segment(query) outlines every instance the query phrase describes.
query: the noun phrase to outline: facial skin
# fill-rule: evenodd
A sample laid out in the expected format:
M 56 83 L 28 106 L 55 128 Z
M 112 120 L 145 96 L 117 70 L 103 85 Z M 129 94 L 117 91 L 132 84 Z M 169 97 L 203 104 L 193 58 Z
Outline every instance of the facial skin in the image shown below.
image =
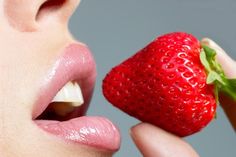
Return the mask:
M 68 30 L 67 26 L 69 18 L 75 9 L 79 4 L 81 0 L 67 0 L 59 7 L 55 4 L 56 8 L 50 9 L 47 7 L 39 9 L 46 0 L 0 0 L 0 71 L 1 75 L 0 80 L 0 130 L 0 157 L 50 157 L 54 156 L 61 157 L 93 157 L 102 157 L 111 156 L 111 153 L 100 151 L 80 145 L 67 144 L 58 140 L 53 140 L 44 132 L 35 125 L 32 120 L 32 109 L 37 97 L 37 95 L 43 80 L 55 62 L 55 60 L 61 53 L 61 51 L 68 43 L 75 42 Z

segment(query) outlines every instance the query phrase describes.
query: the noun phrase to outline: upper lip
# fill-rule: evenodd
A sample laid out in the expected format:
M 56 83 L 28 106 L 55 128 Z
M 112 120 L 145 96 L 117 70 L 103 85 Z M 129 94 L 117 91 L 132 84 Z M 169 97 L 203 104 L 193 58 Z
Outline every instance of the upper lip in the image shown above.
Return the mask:
M 63 49 L 61 55 L 56 59 L 55 63 L 49 72 L 47 76 L 43 81 L 39 94 L 38 98 L 34 106 L 32 114 L 32 118 L 35 119 L 46 109 L 54 97 L 57 93 L 66 83 L 70 81 L 74 81 L 78 82 L 81 88 L 83 95 L 84 99 L 84 103 L 82 111 L 80 108 L 80 112 L 85 112 L 87 110 L 93 90 L 95 82 L 96 74 L 96 66 L 93 57 L 90 52 L 87 46 L 77 43 L 72 44 L 68 45 Z M 80 51 L 78 54 L 78 50 Z M 76 113 L 81 114 L 83 113 Z

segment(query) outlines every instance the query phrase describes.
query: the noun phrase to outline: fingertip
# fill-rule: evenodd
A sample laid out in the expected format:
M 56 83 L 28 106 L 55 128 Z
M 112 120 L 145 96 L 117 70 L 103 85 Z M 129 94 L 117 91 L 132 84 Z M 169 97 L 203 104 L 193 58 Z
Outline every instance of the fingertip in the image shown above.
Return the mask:
M 147 123 L 140 123 L 130 129 L 130 134 L 134 142 L 142 154 L 146 157 L 172 157 L 176 156 L 187 157 L 198 157 L 198 156 L 189 144 L 188 144 L 180 138 L 157 127 Z
M 208 43 L 212 40 L 206 37 L 205 37 L 201 40 L 201 44 L 208 45 L 210 44 Z
M 134 126 L 130 128 L 130 134 L 132 137 L 135 136 L 139 136 L 140 135 L 140 131 L 142 130 L 146 130 L 144 129 L 150 127 L 146 125 L 150 125 L 146 123 L 140 123 L 136 125 L 134 125 Z
M 158 151 L 159 150 L 155 148 L 156 146 L 155 142 L 154 144 L 152 139 L 151 141 L 150 138 L 152 135 L 150 134 L 152 129 L 151 126 L 151 125 L 145 123 L 141 123 L 134 126 L 130 129 L 130 134 L 135 144 L 140 151 L 142 155 L 146 157 L 157 156 L 159 157 L 160 156 Z

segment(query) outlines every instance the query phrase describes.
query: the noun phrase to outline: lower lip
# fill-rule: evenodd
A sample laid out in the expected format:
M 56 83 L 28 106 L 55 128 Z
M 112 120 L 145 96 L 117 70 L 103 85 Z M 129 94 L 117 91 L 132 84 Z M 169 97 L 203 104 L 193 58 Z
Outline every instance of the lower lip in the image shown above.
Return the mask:
M 87 145 L 87 146 L 110 151 L 116 151 L 119 149 L 120 145 L 120 134 L 118 130 L 108 119 L 100 117 L 90 117 L 84 116 L 82 117 L 81 117 L 62 122 L 56 121 L 39 120 L 35 120 L 35 123 L 42 129 L 49 133 L 69 142 Z

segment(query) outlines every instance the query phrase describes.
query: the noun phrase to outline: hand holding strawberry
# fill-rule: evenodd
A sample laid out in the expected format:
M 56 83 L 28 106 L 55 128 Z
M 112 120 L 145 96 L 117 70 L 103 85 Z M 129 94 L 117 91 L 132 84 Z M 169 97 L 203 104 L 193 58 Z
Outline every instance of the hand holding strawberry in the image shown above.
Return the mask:
M 162 157 L 178 156 L 185 157 L 200 157 L 189 144 L 184 140 L 173 135 L 157 127 L 145 123 L 141 123 L 131 128 L 131 135 L 134 142 L 144 157 L 151 157 L 155 156 Z M 210 47 L 217 51 L 217 59 L 220 63 L 225 72 L 226 76 L 232 78 L 236 78 L 236 70 L 233 69 L 236 67 L 236 62 L 229 57 L 216 43 L 209 39 L 202 39 L 201 43 Z M 231 99 L 224 96 L 220 94 L 221 104 L 231 122 L 232 126 L 236 129 L 236 102 Z
M 207 125 L 214 117 L 216 113 L 216 109 L 218 90 L 226 93 L 236 100 L 235 88 L 235 80 L 227 79 L 218 63 L 214 60 L 216 55 L 214 50 L 204 45 L 201 46 L 199 41 L 193 36 L 189 34 L 181 32 L 177 32 L 164 35 L 158 38 L 133 56 L 111 70 L 103 81 L 103 92 L 108 101 L 128 114 L 141 120 L 155 125 L 180 136 L 186 136 L 197 132 Z

